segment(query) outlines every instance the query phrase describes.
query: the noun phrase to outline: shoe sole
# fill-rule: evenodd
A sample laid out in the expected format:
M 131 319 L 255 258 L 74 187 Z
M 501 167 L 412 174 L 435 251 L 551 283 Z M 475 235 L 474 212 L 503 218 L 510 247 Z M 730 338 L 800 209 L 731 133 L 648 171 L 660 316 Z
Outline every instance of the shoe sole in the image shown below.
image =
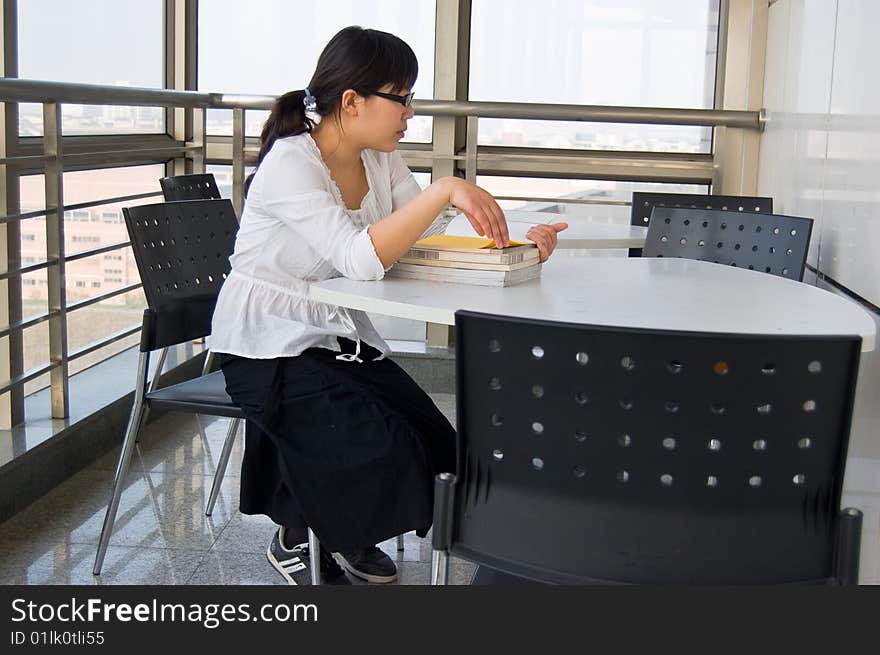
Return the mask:
M 398 572 L 396 572 L 392 575 L 388 576 L 381 576 L 364 573 L 353 566 L 339 553 L 332 553 L 337 562 L 346 570 L 354 576 L 365 581 L 375 583 L 386 584 L 394 581 L 398 579 Z
M 299 586 L 295 580 L 287 573 L 271 552 L 271 542 L 266 551 L 267 559 L 274 569 L 286 579 L 289 585 L 295 586 Z

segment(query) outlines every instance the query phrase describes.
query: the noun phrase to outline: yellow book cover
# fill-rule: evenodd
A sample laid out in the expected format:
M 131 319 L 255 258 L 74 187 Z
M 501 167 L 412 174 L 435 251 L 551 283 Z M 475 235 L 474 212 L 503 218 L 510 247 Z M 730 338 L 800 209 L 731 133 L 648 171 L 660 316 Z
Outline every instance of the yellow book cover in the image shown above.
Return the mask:
M 497 248 L 493 239 L 482 237 L 458 236 L 442 234 L 437 234 L 418 241 L 414 244 L 414 248 L 425 248 L 449 250 L 506 250 Z M 508 247 L 514 247 L 530 245 L 535 245 L 527 242 L 510 241 Z

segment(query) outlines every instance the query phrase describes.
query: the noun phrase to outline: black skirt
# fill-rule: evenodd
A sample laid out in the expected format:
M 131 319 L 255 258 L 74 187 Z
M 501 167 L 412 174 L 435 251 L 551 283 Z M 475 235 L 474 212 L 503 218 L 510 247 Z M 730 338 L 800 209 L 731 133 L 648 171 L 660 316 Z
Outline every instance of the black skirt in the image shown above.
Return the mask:
M 361 342 L 360 363 L 336 360 L 337 353 L 325 348 L 310 348 L 298 356 L 263 360 L 224 355 L 222 366 L 229 395 L 243 410 L 248 420 L 241 476 L 240 510 L 246 514 L 265 514 L 278 524 L 293 528 L 307 526 L 312 528 L 324 546 L 333 551 L 347 551 L 371 545 L 411 530 L 426 533 L 432 522 L 434 475 L 454 470 L 455 430 L 422 389 L 392 360 L 371 361 L 381 353 Z M 343 352 L 354 353 L 354 341 L 339 339 Z

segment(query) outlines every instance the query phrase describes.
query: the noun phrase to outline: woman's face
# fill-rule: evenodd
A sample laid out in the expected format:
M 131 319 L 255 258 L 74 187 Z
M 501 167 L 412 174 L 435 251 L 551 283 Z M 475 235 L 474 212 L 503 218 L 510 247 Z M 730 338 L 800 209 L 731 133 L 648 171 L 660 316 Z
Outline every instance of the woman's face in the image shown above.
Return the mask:
M 357 129 L 358 137 L 364 147 L 386 152 L 395 151 L 407 128 L 407 122 L 414 114 L 413 106 L 406 106 L 395 100 L 376 95 L 371 95 L 363 100 L 358 114 Z M 404 96 L 410 93 L 410 88 L 397 90 L 386 84 L 378 92 Z

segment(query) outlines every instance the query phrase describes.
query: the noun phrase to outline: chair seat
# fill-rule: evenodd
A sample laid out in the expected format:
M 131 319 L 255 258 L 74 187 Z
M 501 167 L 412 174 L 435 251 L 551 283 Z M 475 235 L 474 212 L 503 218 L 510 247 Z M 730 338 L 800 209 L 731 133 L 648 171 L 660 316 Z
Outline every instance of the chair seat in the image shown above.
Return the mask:
M 225 379 L 221 370 L 155 391 L 145 395 L 144 401 L 152 408 L 186 411 L 196 413 L 237 418 L 244 418 L 241 409 L 233 403 L 225 389 Z

